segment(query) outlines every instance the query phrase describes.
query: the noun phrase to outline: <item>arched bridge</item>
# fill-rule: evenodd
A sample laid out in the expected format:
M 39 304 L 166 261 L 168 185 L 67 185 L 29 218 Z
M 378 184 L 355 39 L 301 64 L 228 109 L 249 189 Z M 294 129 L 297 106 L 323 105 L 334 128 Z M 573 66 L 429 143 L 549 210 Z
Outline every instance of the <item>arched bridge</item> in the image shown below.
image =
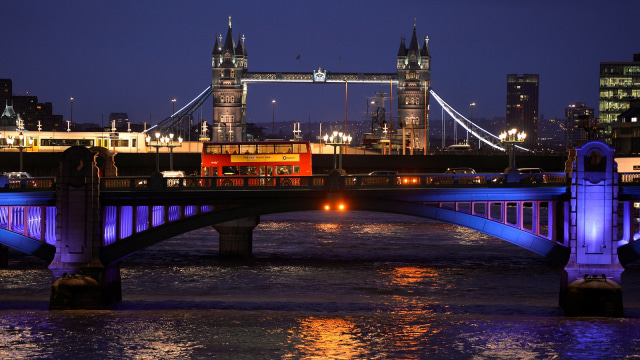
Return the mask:
M 97 168 L 84 169 L 84 164 L 91 163 L 92 155 L 84 148 L 76 149 L 68 154 L 71 164 L 55 179 L 27 179 L 11 180 L 0 193 L 0 243 L 51 261 L 54 278 L 69 271 L 98 269 L 103 283 L 117 270 L 119 260 L 139 250 L 184 232 L 211 225 L 220 233 L 220 255 L 248 256 L 251 252 L 252 230 L 259 222 L 260 215 L 283 212 L 318 210 L 325 208 L 389 212 L 430 218 L 464 226 L 506 240 L 564 265 L 567 278 L 579 278 L 586 274 L 603 274 L 619 283 L 623 265 L 637 259 L 640 253 L 638 225 L 633 220 L 638 216 L 633 204 L 640 201 L 640 174 L 620 174 L 616 173 L 611 149 L 601 142 L 590 142 L 580 148 L 571 173 L 548 173 L 543 175 L 483 174 L 446 175 L 442 174 L 402 174 L 387 176 L 352 175 L 343 177 L 337 172 L 325 176 L 289 177 L 236 177 L 232 178 L 198 177 L 175 178 L 151 177 L 97 177 Z M 77 157 L 88 157 L 78 162 Z
M 449 175 L 437 174 L 411 174 L 388 176 L 353 175 L 341 177 L 320 176 L 279 178 L 236 177 L 232 183 L 223 181 L 229 179 L 191 177 L 183 178 L 121 177 L 100 179 L 100 200 L 103 223 L 101 258 L 104 263 L 113 263 L 137 251 L 182 233 L 219 223 L 274 213 L 320 210 L 328 206 L 335 211 L 340 203 L 347 210 L 378 211 L 423 217 L 461 225 L 510 242 L 561 263 L 566 263 L 568 252 L 564 239 L 564 224 L 558 221 L 564 213 L 564 204 L 571 200 L 566 173 L 546 173 L 544 178 L 526 177 L 515 183 L 507 183 L 504 174 Z M 55 185 L 52 179 L 21 179 L 13 181 L 0 196 L 0 243 L 51 261 L 55 252 Z M 622 174 L 621 199 L 625 204 L 640 200 L 640 185 L 633 174 Z M 632 223 L 632 206 L 627 206 L 627 217 L 631 222 L 622 242 L 632 242 L 637 233 Z

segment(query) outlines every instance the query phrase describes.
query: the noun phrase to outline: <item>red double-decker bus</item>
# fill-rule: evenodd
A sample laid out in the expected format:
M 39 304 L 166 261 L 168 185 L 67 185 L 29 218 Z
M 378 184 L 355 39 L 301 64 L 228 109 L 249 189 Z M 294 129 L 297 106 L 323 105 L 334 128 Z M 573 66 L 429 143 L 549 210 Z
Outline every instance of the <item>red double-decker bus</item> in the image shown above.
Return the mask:
M 214 142 L 204 143 L 201 161 L 201 177 L 217 177 L 221 179 L 220 185 L 239 185 L 243 180 L 242 178 L 254 176 L 261 181 L 261 185 L 271 183 L 272 178 L 283 177 L 287 179 L 280 179 L 286 185 L 299 185 L 299 176 L 312 176 L 312 157 L 310 143 L 301 141 L 266 141 L 262 142 L 230 142 L 220 143 Z

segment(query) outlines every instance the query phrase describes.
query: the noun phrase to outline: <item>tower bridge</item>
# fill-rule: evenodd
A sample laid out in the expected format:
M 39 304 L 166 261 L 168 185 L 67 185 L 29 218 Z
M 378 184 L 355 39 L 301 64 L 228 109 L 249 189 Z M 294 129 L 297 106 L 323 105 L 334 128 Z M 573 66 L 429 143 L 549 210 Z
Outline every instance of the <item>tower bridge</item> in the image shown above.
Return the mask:
M 280 177 L 266 183 L 248 176 L 230 186 L 223 178 L 209 177 L 165 178 L 161 177 L 116 177 L 113 164 L 106 166 L 105 177 L 99 177 L 95 154 L 82 147 L 73 147 L 64 152 L 57 178 L 53 179 L 11 179 L 0 188 L 0 243 L 49 261 L 54 281 L 65 279 L 64 275 L 81 272 L 97 280 L 92 306 L 100 307 L 119 301 L 121 297 L 118 261 L 137 251 L 179 234 L 211 225 L 219 232 L 219 256 L 251 257 L 252 231 L 259 223 L 261 215 L 282 212 L 319 210 L 325 207 L 336 208 L 342 203 L 349 210 L 380 211 L 435 219 L 467 227 L 507 241 L 561 264 L 564 268 L 559 301 L 567 314 L 622 316 L 621 277 L 625 265 L 640 258 L 640 235 L 633 203 L 640 202 L 640 174 L 617 174 L 613 149 L 598 141 L 591 141 L 578 148 L 570 173 L 547 174 L 547 182 L 519 182 L 502 174 L 447 175 L 443 174 L 404 174 L 389 176 L 343 176 L 336 172 L 327 175 L 300 177 L 293 182 Z M 52 287 L 51 308 L 63 308 L 69 304 L 54 289 L 61 289 L 59 285 Z M 592 288 L 582 288 L 590 284 L 600 284 L 599 293 L 594 297 Z
M 213 111 L 212 128 L 225 129 L 223 141 L 246 141 L 246 115 L 248 84 L 255 83 L 298 83 L 321 84 L 345 84 L 345 98 L 349 84 L 372 84 L 389 85 L 390 99 L 397 99 L 396 131 L 391 115 L 389 131 L 401 133 L 411 144 L 411 151 L 421 149 L 423 154 L 427 154 L 428 146 L 430 97 L 432 97 L 454 120 L 472 136 L 492 148 L 507 151 L 497 136 L 487 131 L 462 115 L 437 94 L 431 85 L 431 56 L 428 43 L 428 36 L 424 38 L 423 45 L 419 44 L 415 23 L 408 47 L 403 37 L 396 57 L 396 73 L 336 73 L 320 68 L 307 72 L 250 72 L 248 66 L 248 58 L 244 35 L 238 38 L 237 44 L 233 36 L 230 17 L 227 32 L 224 42 L 221 34 L 216 38 L 212 54 L 212 82 L 194 99 L 170 116 L 148 130 L 168 131 L 188 121 L 193 113 L 204 104 L 209 97 L 213 97 Z M 345 113 L 345 128 L 349 121 Z
M 346 88 L 350 84 L 389 84 L 391 94 L 396 86 L 398 132 L 402 131 L 403 135 L 411 140 L 412 148 L 421 148 L 427 154 L 428 144 L 428 122 L 429 92 L 431 72 L 431 57 L 428 46 L 428 38 L 425 37 L 422 46 L 418 42 L 415 23 L 408 47 L 402 38 L 396 58 L 396 71 L 392 73 L 336 73 L 320 68 L 307 72 L 250 72 L 248 66 L 248 55 L 244 36 L 239 36 L 236 43 L 233 34 L 230 16 L 225 40 L 221 34 L 215 38 L 211 61 L 212 74 L 211 85 L 185 106 L 150 129 L 156 131 L 167 131 L 175 127 L 180 127 L 211 96 L 213 100 L 213 117 L 211 127 L 219 129 L 226 128 L 224 141 L 246 141 L 246 115 L 248 83 L 296 83 L 339 84 L 344 83 Z M 395 131 L 391 125 L 391 132 Z

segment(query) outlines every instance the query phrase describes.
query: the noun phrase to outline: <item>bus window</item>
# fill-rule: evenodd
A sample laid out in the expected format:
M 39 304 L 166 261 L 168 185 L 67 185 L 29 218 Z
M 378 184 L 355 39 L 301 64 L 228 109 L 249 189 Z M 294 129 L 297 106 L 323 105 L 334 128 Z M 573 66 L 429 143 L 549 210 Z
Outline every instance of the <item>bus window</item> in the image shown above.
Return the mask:
M 288 165 L 278 165 L 280 166 L 276 166 L 276 173 L 279 175 L 287 175 L 292 173 L 292 166 Z
M 209 177 L 209 176 L 213 177 L 217 177 L 217 167 L 204 167 L 203 170 L 202 176 Z
M 257 171 L 256 166 L 240 166 L 240 175 L 257 175 Z
M 294 148 L 294 153 L 307 153 L 307 145 L 303 143 L 304 144 L 293 144 Z
M 262 145 L 258 145 L 257 147 L 257 151 L 259 154 L 263 154 L 274 153 L 273 148 L 274 150 L 274 144 L 266 144 Z
M 207 144 L 204 150 L 205 154 L 220 154 L 221 152 L 220 148 L 221 149 L 220 145 L 217 145 Z
M 292 153 L 292 145 L 290 144 L 280 144 L 276 145 L 276 153 Z
M 293 166 L 293 170 L 292 174 L 299 174 L 300 172 L 300 167 L 299 165 L 295 165 Z
M 241 145 L 241 154 L 253 154 L 256 152 L 256 148 L 255 145 Z
M 223 153 L 226 154 L 238 154 L 238 150 L 239 146 L 237 145 L 223 145 Z
M 222 174 L 225 175 L 238 175 L 239 173 L 238 167 L 236 166 L 223 166 L 222 169 Z
M 270 166 L 259 166 L 259 176 L 271 176 L 273 175 L 272 170 L 273 172 L 273 168 Z

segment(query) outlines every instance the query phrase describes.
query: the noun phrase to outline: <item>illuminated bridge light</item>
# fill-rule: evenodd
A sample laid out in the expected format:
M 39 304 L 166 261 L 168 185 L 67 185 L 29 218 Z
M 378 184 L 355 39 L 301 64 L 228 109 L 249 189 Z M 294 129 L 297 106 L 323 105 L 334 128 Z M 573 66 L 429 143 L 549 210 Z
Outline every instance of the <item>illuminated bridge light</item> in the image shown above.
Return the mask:
M 324 208 L 325 211 L 328 211 L 332 209 L 333 208 L 337 210 L 344 210 L 346 209 L 346 205 L 344 203 L 340 203 L 333 206 L 329 204 L 325 204 L 323 208 Z

